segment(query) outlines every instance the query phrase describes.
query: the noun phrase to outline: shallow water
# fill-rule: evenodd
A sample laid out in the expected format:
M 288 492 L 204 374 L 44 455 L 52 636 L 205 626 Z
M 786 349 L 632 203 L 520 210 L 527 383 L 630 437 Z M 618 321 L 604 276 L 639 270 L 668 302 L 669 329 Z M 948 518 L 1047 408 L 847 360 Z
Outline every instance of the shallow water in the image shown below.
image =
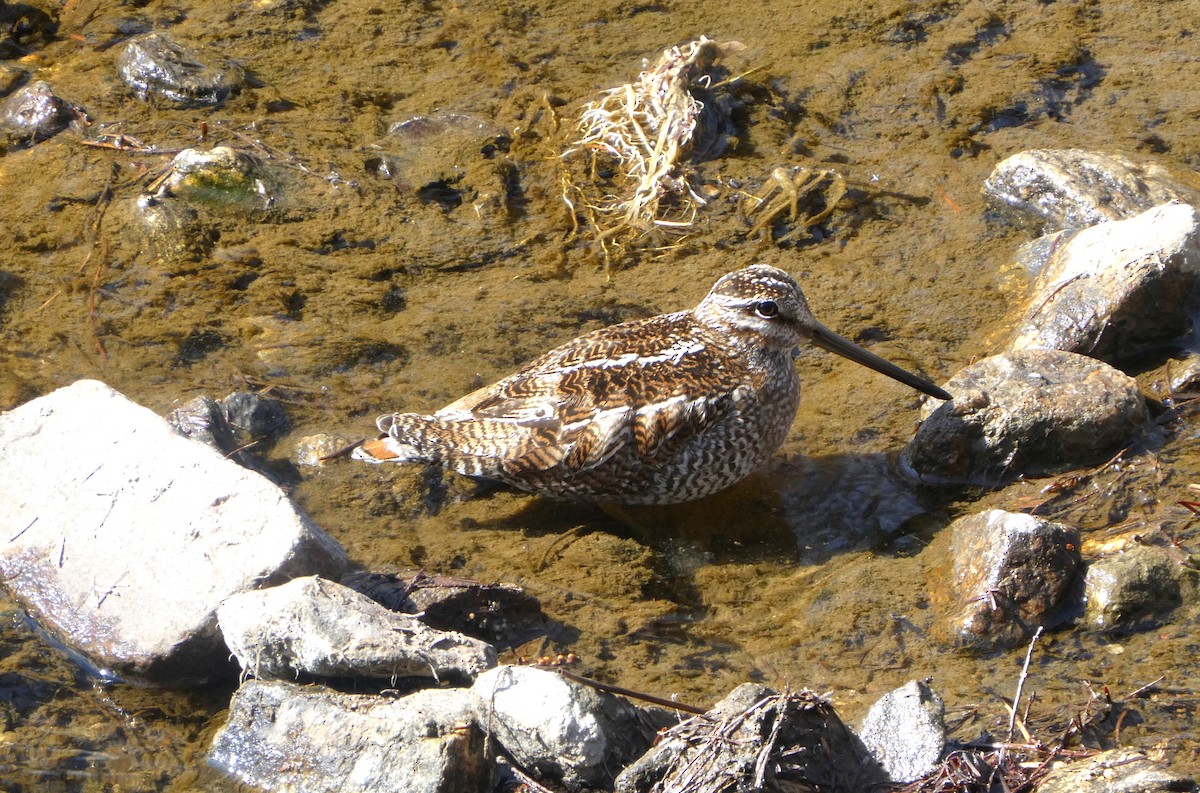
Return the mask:
M 46 8 L 58 31 L 30 37 L 10 65 L 32 72 L 95 119 L 89 133 L 125 134 L 164 150 L 223 142 L 253 153 L 270 167 L 277 205 L 269 210 L 206 209 L 195 223 L 200 254 L 146 240 L 134 204 L 169 156 L 84 146 L 72 131 L 0 157 L 0 410 L 86 376 L 101 379 L 157 411 L 197 395 L 266 388 L 289 405 L 295 429 L 265 456 L 284 461 L 297 438 L 320 431 L 362 438 L 385 409 L 433 410 L 554 345 L 601 325 L 695 305 L 719 274 L 759 260 L 797 275 L 819 320 L 888 358 L 939 381 L 995 349 L 1027 286 L 1012 251 L 1033 233 L 989 221 L 978 187 L 996 161 L 1025 148 L 1074 146 L 1130 154 L 1195 180 L 1200 62 L 1192 4 L 914 2 L 899 0 L 849 4 L 582 3 L 200 2 L 130 6 L 81 0 Z M 931 677 L 970 737 L 1003 724 L 1025 649 L 981 659 L 948 652 L 930 637 L 929 595 L 949 538 L 940 530 L 955 515 L 984 507 L 1043 507 L 1100 539 L 1128 530 L 1193 552 L 1196 522 L 1175 504 L 1200 477 L 1191 414 L 1162 442 L 1059 497 L 1040 492 L 1047 482 L 1020 483 L 995 493 L 912 489 L 891 468 L 918 417 L 916 393 L 855 365 L 812 351 L 798 360 L 805 391 L 800 413 L 778 460 L 750 480 L 699 504 L 636 510 L 624 524 L 600 511 L 447 480 L 448 502 L 431 515 L 410 471 L 347 464 L 299 473 L 294 497 L 366 567 L 407 566 L 526 585 L 555 622 L 542 649 L 570 648 L 583 658 L 583 674 L 704 705 L 746 679 L 830 692 L 844 718 L 857 719 L 877 696 L 913 678 Z M 699 35 L 746 45 L 728 66 L 736 75 L 738 139 L 725 155 L 697 167 L 713 198 L 688 236 L 635 252 L 605 267 L 585 229 L 573 236 L 562 196 L 560 154 L 583 101 L 636 76 L 644 59 Z M 11 614 L 4 617 L 0 768 L 7 789 L 184 789 L 214 785 L 201 760 L 231 690 L 174 693 L 95 687 Z M 1052 633 L 1037 646 L 1027 690 L 1037 690 L 1033 719 L 1052 735 L 1104 685 L 1119 698 L 1164 675 L 1165 681 L 1106 741 L 1168 747 L 1175 766 L 1200 772 L 1195 734 L 1196 614 L 1176 613 L 1162 627 L 1114 639 L 1078 629 Z M 135 101 L 115 78 L 113 45 L 134 22 L 214 45 L 246 67 L 253 85 L 216 110 L 178 110 Z M 460 206 L 378 176 L 369 166 L 391 123 L 444 110 L 481 119 L 508 133 L 507 152 L 441 154 L 461 161 L 407 164 L 458 180 Z M 773 242 L 740 209 L 778 167 L 835 168 L 850 192 L 814 233 L 782 226 Z M 1149 393 L 1159 387 L 1162 353 L 1132 364 Z

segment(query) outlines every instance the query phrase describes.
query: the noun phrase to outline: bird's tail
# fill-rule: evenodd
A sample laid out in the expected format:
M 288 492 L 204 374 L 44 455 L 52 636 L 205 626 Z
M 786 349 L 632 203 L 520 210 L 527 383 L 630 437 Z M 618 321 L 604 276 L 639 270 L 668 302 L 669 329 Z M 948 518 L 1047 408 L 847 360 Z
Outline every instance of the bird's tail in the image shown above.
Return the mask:
M 374 463 L 391 462 L 433 462 L 432 456 L 423 449 L 425 436 L 425 423 L 429 418 L 412 414 L 394 414 L 381 417 L 376 424 L 383 433 L 380 437 L 362 442 L 352 452 L 353 459 Z

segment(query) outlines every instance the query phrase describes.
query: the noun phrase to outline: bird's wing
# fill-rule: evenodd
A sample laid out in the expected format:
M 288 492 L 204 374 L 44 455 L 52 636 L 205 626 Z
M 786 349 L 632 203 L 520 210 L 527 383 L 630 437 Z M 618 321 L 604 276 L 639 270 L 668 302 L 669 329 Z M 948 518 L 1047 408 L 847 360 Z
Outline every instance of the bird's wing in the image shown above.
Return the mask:
M 690 334 L 675 338 L 659 334 L 655 338 L 666 339 L 652 349 L 630 348 L 628 337 L 610 335 L 604 328 L 535 360 L 513 375 L 458 400 L 437 413 L 438 419 L 476 423 L 473 434 L 507 437 L 506 467 L 543 471 L 560 464 L 572 470 L 594 469 L 627 447 L 645 458 L 667 453 L 699 434 L 734 409 L 745 380 L 739 364 L 722 358 Z

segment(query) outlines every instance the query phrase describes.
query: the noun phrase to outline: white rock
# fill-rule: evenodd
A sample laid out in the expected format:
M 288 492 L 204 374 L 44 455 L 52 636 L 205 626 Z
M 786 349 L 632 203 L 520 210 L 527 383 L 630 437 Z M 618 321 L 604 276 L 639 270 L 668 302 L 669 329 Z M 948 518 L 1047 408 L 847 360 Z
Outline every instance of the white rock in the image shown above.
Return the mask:
M 411 615 L 395 613 L 348 587 L 317 577 L 303 577 L 277 587 L 234 594 L 218 609 L 218 620 L 228 646 L 246 671 L 258 678 L 293 678 L 301 673 L 318 676 L 384 678 L 415 676 L 469 680 L 497 663 L 495 651 L 489 644 L 454 632 L 435 630 Z
M 650 735 L 646 734 L 636 708 L 626 700 L 566 678 L 552 671 L 520 666 L 502 666 L 479 675 L 472 689 L 476 702 L 477 721 L 487 734 L 493 735 L 518 763 L 543 777 L 572 790 L 596 788 L 609 789 L 616 774 L 649 748 Z
M 1200 269 L 1200 217 L 1194 207 L 1184 204 L 1164 204 L 1127 220 L 1101 223 L 1060 239 L 1043 268 L 1009 350 L 1056 349 L 1112 360 L 1136 351 L 1140 345 L 1165 342 L 1188 330 L 1188 309 Z
M 345 551 L 306 517 L 277 486 L 206 446 L 177 435 L 162 418 L 97 381 L 81 380 L 0 416 L 0 538 L 0 581 L 47 631 L 103 672 L 160 684 L 194 683 L 228 667 L 227 652 L 216 624 L 216 608 L 229 594 L 310 574 L 338 575 L 346 565 Z
M 239 689 L 231 703 L 228 722 L 214 738 L 208 763 L 249 784 L 269 791 L 301 791 L 305 793 L 373 793 L 377 791 L 403 791 L 407 793 L 482 793 L 490 788 L 490 767 L 485 758 L 483 735 L 474 723 L 471 695 L 464 689 L 435 689 L 420 691 L 402 698 L 340 694 L 318 686 L 301 686 L 280 682 L 250 681 Z

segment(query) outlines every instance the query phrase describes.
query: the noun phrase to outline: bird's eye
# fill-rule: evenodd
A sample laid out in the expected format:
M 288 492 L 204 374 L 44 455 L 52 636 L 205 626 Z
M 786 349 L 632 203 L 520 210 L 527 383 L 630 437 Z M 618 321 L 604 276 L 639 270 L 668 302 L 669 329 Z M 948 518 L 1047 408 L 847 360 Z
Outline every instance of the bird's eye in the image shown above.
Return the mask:
M 775 301 L 767 300 L 760 302 L 755 305 L 755 312 L 760 318 L 769 319 L 776 317 L 779 313 L 779 307 Z

